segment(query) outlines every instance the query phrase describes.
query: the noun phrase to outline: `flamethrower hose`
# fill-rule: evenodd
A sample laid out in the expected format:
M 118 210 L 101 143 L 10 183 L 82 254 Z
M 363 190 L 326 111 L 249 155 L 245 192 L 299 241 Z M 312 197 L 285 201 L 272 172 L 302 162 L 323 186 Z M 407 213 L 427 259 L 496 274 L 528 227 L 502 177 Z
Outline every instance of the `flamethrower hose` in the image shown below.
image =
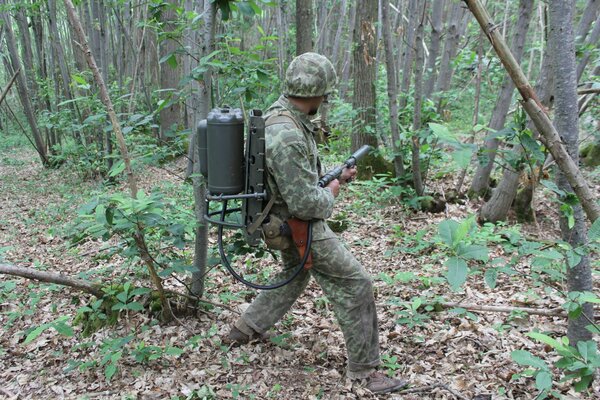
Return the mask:
M 245 279 L 233 269 L 225 253 L 222 240 L 224 224 L 219 224 L 218 229 L 218 246 L 221 259 L 226 268 L 236 280 L 252 288 L 260 290 L 270 290 L 279 288 L 287 284 L 297 277 L 304 268 L 309 256 L 312 242 L 312 221 L 308 221 L 307 240 L 307 247 L 304 255 L 300 263 L 289 278 L 283 280 L 277 283 L 269 285 L 264 285 L 256 284 Z M 227 201 L 224 201 L 221 213 L 221 221 L 224 221 L 227 210 Z

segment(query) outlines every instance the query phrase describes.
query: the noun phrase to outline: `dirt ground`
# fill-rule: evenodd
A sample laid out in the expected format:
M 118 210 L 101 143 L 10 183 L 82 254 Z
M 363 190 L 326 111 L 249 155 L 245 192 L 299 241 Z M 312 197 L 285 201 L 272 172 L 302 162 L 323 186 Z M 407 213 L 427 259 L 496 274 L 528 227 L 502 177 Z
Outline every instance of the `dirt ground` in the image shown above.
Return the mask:
M 182 324 L 160 324 L 145 312 L 124 313 L 115 326 L 104 327 L 87 338 L 81 336 L 81 326 L 74 326 L 74 336 L 67 337 L 50 328 L 28 344 L 23 343 L 30 329 L 66 316 L 70 325 L 79 307 L 89 304 L 91 297 L 69 288 L 0 275 L 0 398 L 13 399 L 67 398 L 108 399 L 229 398 L 252 399 L 280 398 L 293 399 L 360 399 L 378 398 L 345 378 L 345 343 L 329 305 L 314 280 L 289 314 L 273 330 L 274 340 L 235 348 L 224 346 L 220 340 L 245 304 L 256 294 L 238 283 L 218 267 L 209 273 L 206 299 L 220 305 L 181 318 Z M 537 396 L 533 378 L 511 378 L 524 369 L 511 360 L 512 350 L 528 350 L 550 363 L 558 359 L 551 349 L 525 335 L 536 329 L 558 338 L 566 334 L 565 317 L 492 312 L 453 313 L 443 309 L 437 312 L 411 311 L 405 306 L 415 298 L 480 305 L 554 309 L 562 305 L 561 297 L 527 279 L 530 266 L 525 262 L 514 267 L 522 274 L 512 276 L 500 275 L 495 289 L 488 288 L 481 274 L 473 274 L 459 292 L 452 292 L 444 279 L 443 254 L 435 247 L 421 246 L 437 232 L 438 223 L 447 218 L 462 219 L 476 212 L 477 204 L 449 204 L 446 212 L 434 215 L 408 212 L 400 205 L 356 207 L 356 198 L 348 193 L 336 207 L 347 214 L 351 226 L 340 235 L 374 278 L 384 370 L 409 380 L 412 386 L 406 392 L 378 397 L 393 399 L 531 399 Z M 78 206 L 102 187 L 98 181 L 82 181 L 73 170 L 43 170 L 33 154 L 13 151 L 0 152 L 0 262 L 104 281 L 133 272 L 123 268 L 121 257 L 97 258 L 107 244 L 92 240 L 73 248 L 65 234 L 65 227 L 72 223 Z M 522 234 L 544 240 L 559 237 L 558 222 L 550 196 L 536 195 L 537 225 L 522 226 Z M 141 185 L 146 191 L 160 181 L 177 180 L 163 169 L 148 168 L 142 173 Z M 600 384 L 588 395 L 578 394 L 565 383 L 554 386 L 567 399 L 600 398 Z M 135 360 L 137 355 L 174 347 L 160 357 Z M 491 260 L 508 257 L 498 245 L 490 248 Z M 109 364 L 118 367 L 109 382 L 104 375 Z M 182 172 L 182 161 L 165 166 L 172 171 Z M 179 282 L 167 280 L 167 287 L 181 289 Z M 598 294 L 600 276 L 595 272 L 595 289 Z M 596 175 L 595 193 L 600 193 Z

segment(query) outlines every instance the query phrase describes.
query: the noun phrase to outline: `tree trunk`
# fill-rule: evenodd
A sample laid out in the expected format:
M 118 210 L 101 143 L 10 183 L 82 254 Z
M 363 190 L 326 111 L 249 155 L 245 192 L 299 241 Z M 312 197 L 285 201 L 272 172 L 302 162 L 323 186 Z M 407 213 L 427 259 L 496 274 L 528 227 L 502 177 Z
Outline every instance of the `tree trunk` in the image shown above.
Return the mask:
M 33 107 L 31 103 L 31 94 L 28 88 L 27 83 L 26 71 L 21 69 L 20 58 L 18 53 L 17 46 L 11 22 L 6 12 L 1 12 L 0 18 L 4 23 L 5 38 L 7 45 L 10 58 L 10 62 L 12 73 L 21 70 L 17 77 L 17 89 L 22 106 L 33 136 L 36 151 L 37 151 L 42 162 L 45 167 L 49 166 L 46 143 L 44 141 L 41 133 L 38 128 L 37 122 Z M 2 4 L 6 4 L 3 0 Z
M 300 55 L 307 52 L 311 52 L 313 49 L 313 40 L 312 36 L 314 20 L 313 7 L 313 0 L 296 0 L 296 55 Z
M 444 49 L 440 62 L 439 73 L 435 85 L 436 99 L 438 99 L 438 113 L 441 114 L 444 107 L 444 93 L 449 89 L 453 72 L 451 62 L 456 55 L 460 40 L 461 34 L 466 27 L 466 23 L 463 24 L 463 19 L 465 12 L 461 4 L 453 1 L 450 5 L 449 17 L 446 30 L 446 39 L 444 45 Z
M 194 165 L 193 167 L 194 177 L 192 180 L 193 186 L 195 206 L 194 210 L 197 223 L 194 250 L 194 271 L 192 275 L 191 293 L 199 298 L 203 296 L 207 260 L 208 238 L 208 226 L 204 218 L 206 203 L 205 199 L 206 193 L 206 184 L 205 180 L 200 173 L 200 162 L 199 155 L 200 141 L 196 138 L 194 147 L 193 158 Z M 205 47 L 202 51 L 203 54 L 210 54 L 215 48 L 216 4 L 211 2 L 205 2 L 205 14 L 204 41 Z M 203 80 L 200 84 L 200 91 L 198 120 L 205 119 L 211 107 L 212 70 L 210 68 L 204 73 Z
M 375 24 L 378 6 L 377 1 L 369 0 L 359 0 L 357 6 L 362 12 L 357 15 L 353 33 L 354 50 L 353 54 L 354 76 L 354 94 L 352 104 L 353 108 L 357 114 L 353 122 L 352 145 L 352 152 L 366 144 L 377 148 L 377 138 L 375 134 L 376 118 L 376 101 L 375 90 L 376 68 L 376 47 Z
M 554 76 L 555 119 L 554 124 L 570 155 L 574 162 L 578 162 L 579 155 L 578 146 L 579 137 L 578 126 L 577 83 L 573 23 L 574 3 L 569 0 L 552 0 L 549 4 L 549 46 Z M 574 205 L 573 210 L 575 222 L 573 227 L 569 227 L 568 220 L 561 213 L 560 222 L 562 238 L 574 247 L 587 244 L 587 230 L 581 205 Z M 567 269 L 567 277 L 569 292 L 593 291 L 593 284 L 588 255 L 585 255 L 578 264 Z M 591 340 L 593 334 L 585 328 L 594 319 L 592 304 L 587 302 L 583 307 L 583 314 L 577 318 L 569 318 L 568 329 L 568 335 L 571 345 L 575 346 L 579 340 Z M 573 192 L 563 172 L 558 170 L 556 179 L 558 187 L 566 192 Z
M 332 62 L 335 67 L 338 74 L 341 70 L 339 63 L 340 44 L 342 40 L 343 33 L 343 29 L 347 26 L 346 17 L 347 19 L 347 0 L 342 0 L 340 8 L 340 14 L 336 17 L 338 17 L 337 27 L 332 48 L 331 59 Z
M 402 76 L 400 88 L 399 110 L 402 111 L 407 107 L 410 86 L 412 75 L 412 69 L 414 61 L 415 47 L 415 31 L 418 17 L 410 17 L 406 28 L 405 42 L 402 55 Z M 418 16 L 417 6 L 420 0 L 409 0 L 407 12 L 407 15 L 412 16 Z
M 390 8 L 388 0 L 382 1 L 382 13 L 383 35 L 385 50 L 387 81 L 387 86 L 390 116 L 390 124 L 392 140 L 392 146 L 394 153 L 394 166 L 396 177 L 402 177 L 404 174 L 404 162 L 402 154 L 402 147 L 400 141 L 400 136 L 398 124 L 398 105 L 397 100 L 398 94 L 398 90 L 396 78 L 396 70 L 391 30 L 389 14 Z
M 443 13 L 445 6 L 445 0 L 434 0 L 432 7 L 431 22 L 431 38 L 429 48 L 429 55 L 426 69 L 427 73 L 427 77 L 424 88 L 424 92 L 423 94 L 425 98 L 431 98 L 437 76 L 437 64 L 436 64 L 439 53 L 442 29 L 443 25 L 442 21 Z
M 586 42 L 586 46 L 593 48 L 597 48 L 600 40 L 600 15 L 596 21 L 593 29 Z M 581 59 L 577 65 L 577 82 L 579 82 L 590 59 L 592 54 L 591 50 L 586 50 L 581 58 Z M 600 0 L 597 1 L 600 2 Z
M 345 100 L 349 100 L 346 93 L 349 88 L 350 76 L 353 69 L 353 54 L 352 46 L 346 45 L 344 53 L 343 62 L 341 68 L 341 78 L 339 81 L 339 97 Z M 354 29 L 355 29 L 357 17 L 357 10 L 358 6 L 356 1 L 352 1 L 350 4 L 350 12 L 347 25 L 349 28 L 348 41 L 353 40 Z M 349 36 L 351 32 L 352 37 Z
M 491 198 L 481 208 L 479 212 L 479 217 L 480 221 L 487 221 L 494 222 L 506 220 L 509 211 L 517 193 L 521 173 L 523 169 L 517 170 L 506 168 L 500 181 L 497 187 L 493 190 Z M 550 68 L 550 57 L 547 53 L 544 57 L 544 63 L 540 72 L 536 86 L 535 91 L 538 95 L 541 102 L 546 107 L 550 108 L 553 79 Z M 514 203 L 519 203 L 518 218 L 521 219 L 520 215 L 529 215 L 529 211 L 525 210 L 530 207 L 530 202 L 527 198 Z M 536 138 L 540 135 L 537 131 L 531 119 L 527 124 L 527 128 L 531 130 Z M 523 149 L 520 145 L 512 149 L 519 158 L 523 153 Z
M 488 192 L 490 178 L 494 165 L 496 154 L 501 140 L 494 138 L 486 140 L 483 148 L 484 156 L 487 156 L 485 163 L 479 162 L 469 191 L 470 196 L 478 197 L 481 196 L 485 197 Z M 493 132 L 501 130 L 504 126 L 508 112 L 510 107 L 515 86 L 508 74 L 504 79 L 501 89 L 490 120 L 489 127 Z M 525 41 L 530 20 L 532 15 L 533 3 L 531 0 L 520 0 L 519 12 L 518 13 L 519 17 L 513 38 L 511 50 L 517 62 L 519 64 L 523 54 Z
M 162 100 L 168 103 L 160 112 L 160 141 L 169 141 L 175 133 L 182 128 L 183 112 L 179 92 L 179 83 L 181 76 L 181 60 L 177 59 L 176 54 L 179 45 L 176 40 L 167 36 L 159 43 L 161 65 L 160 63 L 160 86 L 163 91 Z M 170 0 L 164 3 L 161 15 L 162 29 L 163 32 L 171 32 L 175 30 L 177 17 L 175 10 L 179 3 L 179 0 Z M 176 61 L 168 62 L 168 59 Z
M 600 8 L 600 0 L 588 0 L 588 1 L 580 19 L 577 30 L 575 36 L 576 44 L 583 44 L 589 32 L 590 28 L 592 24 L 599 14 Z
M 415 65 L 414 70 L 415 74 L 414 95 L 414 104 L 412 134 L 412 167 L 413 183 L 417 196 L 423 196 L 424 192 L 424 185 L 422 175 L 422 171 L 420 159 L 420 140 L 419 136 L 422 128 L 421 114 L 423 95 L 423 75 L 424 53 L 423 45 L 424 23 L 427 6 L 427 1 L 423 0 L 422 6 L 419 7 L 419 13 L 414 16 L 419 19 L 415 34 Z

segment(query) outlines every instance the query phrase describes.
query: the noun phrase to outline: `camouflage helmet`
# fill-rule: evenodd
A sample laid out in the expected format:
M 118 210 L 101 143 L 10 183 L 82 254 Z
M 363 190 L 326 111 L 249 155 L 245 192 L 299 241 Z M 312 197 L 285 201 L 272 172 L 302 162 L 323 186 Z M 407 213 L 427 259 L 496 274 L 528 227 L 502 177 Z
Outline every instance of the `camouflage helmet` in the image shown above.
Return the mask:
M 305 98 L 323 96 L 331 93 L 334 89 L 337 78 L 335 70 L 331 62 L 324 56 L 316 53 L 308 52 L 294 58 L 288 67 L 286 72 L 283 90 L 283 94 L 289 96 Z

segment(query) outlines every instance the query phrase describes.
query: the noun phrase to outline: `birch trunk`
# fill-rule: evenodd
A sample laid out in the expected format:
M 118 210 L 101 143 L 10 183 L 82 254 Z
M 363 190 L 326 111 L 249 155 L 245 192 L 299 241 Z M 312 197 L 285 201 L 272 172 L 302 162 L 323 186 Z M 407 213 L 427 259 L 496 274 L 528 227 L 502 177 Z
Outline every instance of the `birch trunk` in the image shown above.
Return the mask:
M 578 146 L 579 138 L 578 125 L 577 84 L 573 23 L 574 3 L 569 0 L 552 0 L 549 4 L 549 46 L 554 76 L 555 118 L 554 125 L 564 143 L 571 158 L 577 164 L 579 156 Z M 580 205 L 574 205 L 573 210 L 575 222 L 573 227 L 569 227 L 567 219 L 561 213 L 560 224 L 563 241 L 569 242 L 574 248 L 587 243 L 587 231 L 583 211 Z M 584 255 L 578 264 L 567 269 L 567 280 L 569 292 L 593 291 L 592 278 L 588 255 Z M 576 318 L 569 318 L 568 329 L 568 335 L 571 345 L 575 346 L 579 340 L 591 340 L 593 334 L 585 328 L 594 317 L 592 303 L 586 303 L 583 307 L 583 315 Z M 572 188 L 562 171 L 557 171 L 556 181 L 560 189 L 572 193 Z

